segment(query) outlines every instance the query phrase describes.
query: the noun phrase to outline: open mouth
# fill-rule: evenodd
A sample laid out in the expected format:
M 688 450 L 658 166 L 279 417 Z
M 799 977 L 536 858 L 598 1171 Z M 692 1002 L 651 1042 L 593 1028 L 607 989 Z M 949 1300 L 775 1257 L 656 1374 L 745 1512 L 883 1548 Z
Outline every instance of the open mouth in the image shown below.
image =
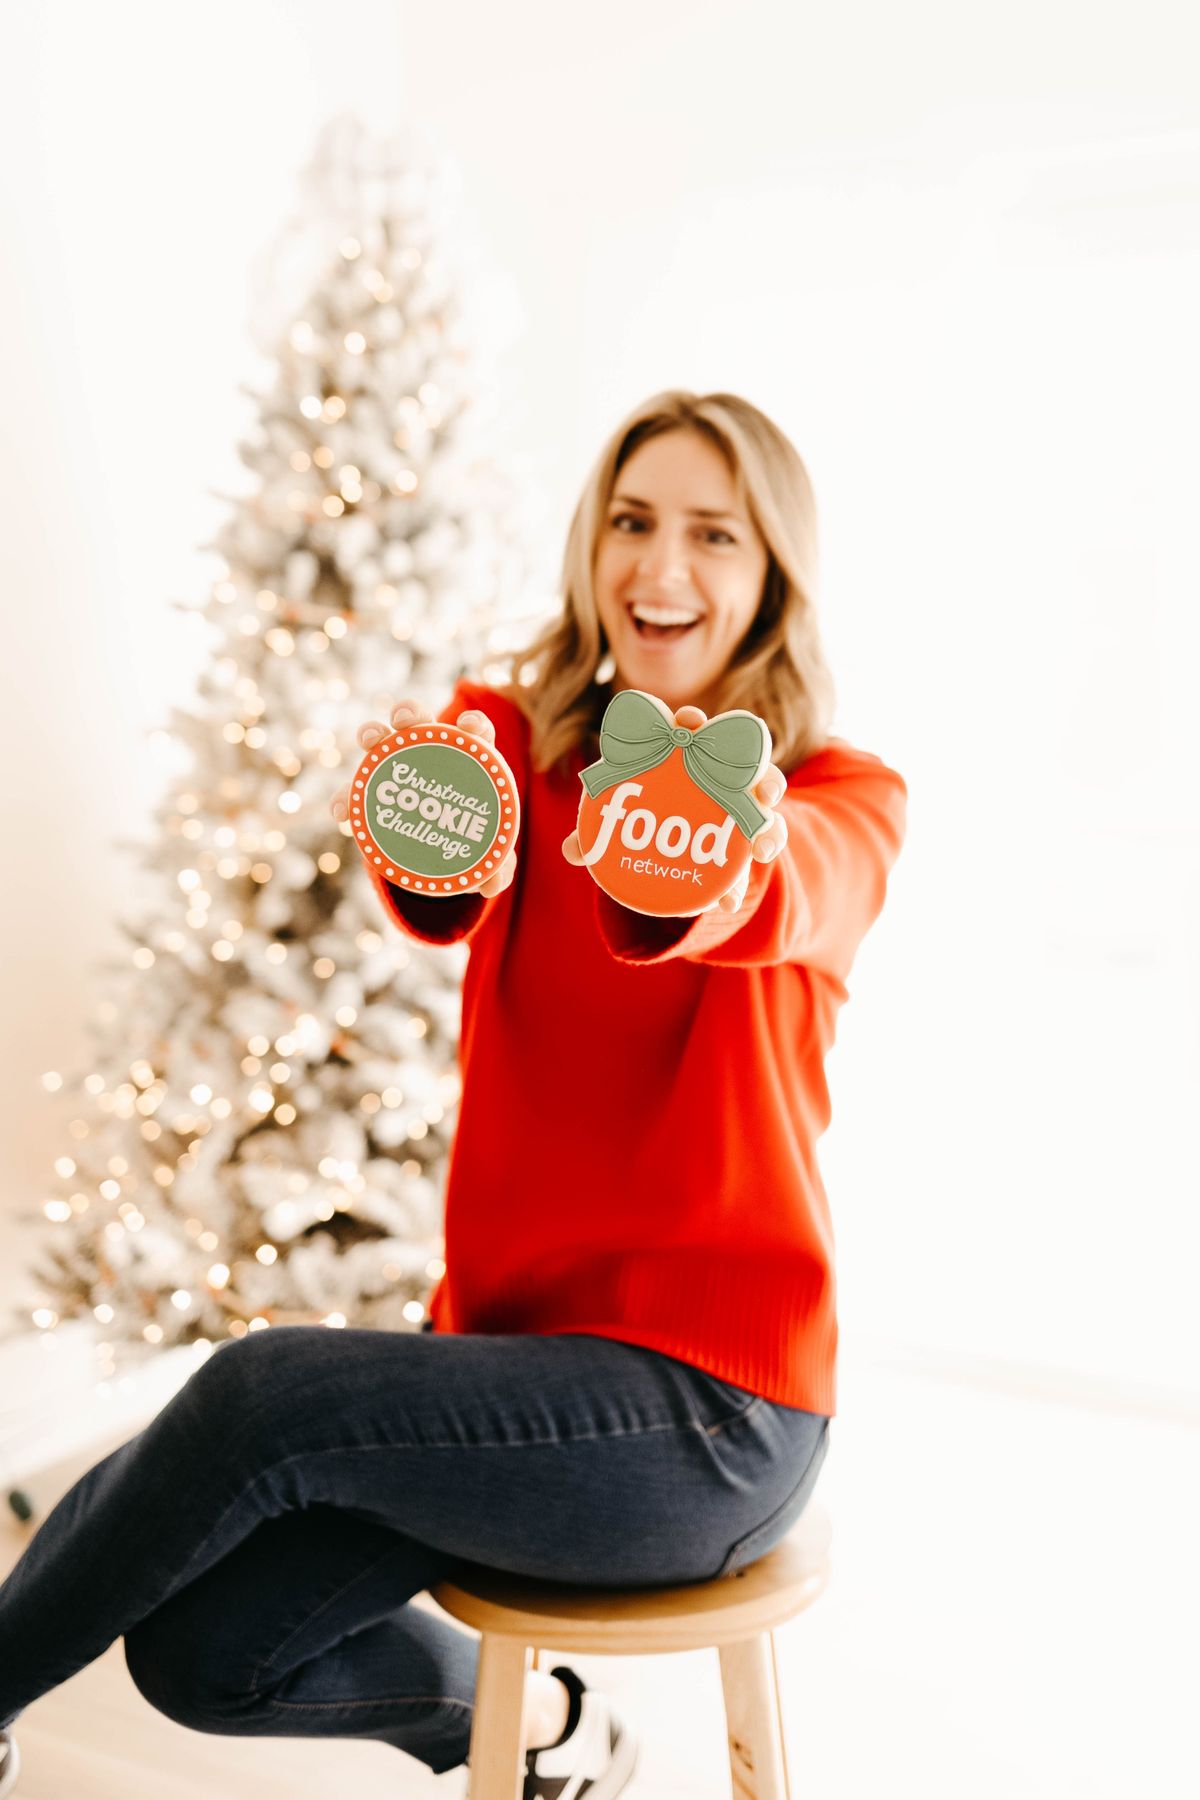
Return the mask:
M 696 627 L 702 621 L 698 618 L 687 621 L 669 624 L 658 624 L 645 619 L 638 618 L 631 607 L 629 616 L 640 638 L 648 642 L 668 642 L 681 638 Z

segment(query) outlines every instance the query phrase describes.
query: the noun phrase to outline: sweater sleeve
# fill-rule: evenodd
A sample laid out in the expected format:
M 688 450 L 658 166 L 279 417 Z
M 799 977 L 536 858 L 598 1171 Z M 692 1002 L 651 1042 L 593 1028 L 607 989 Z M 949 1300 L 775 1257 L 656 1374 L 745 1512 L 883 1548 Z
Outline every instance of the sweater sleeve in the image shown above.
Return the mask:
M 882 909 L 888 875 L 905 836 L 907 789 L 902 777 L 878 758 L 848 747 L 835 753 L 834 765 L 822 780 L 816 762 L 830 752 L 820 752 L 794 773 L 776 809 L 787 822 L 788 838 L 782 854 L 772 862 L 751 861 L 748 887 L 740 910 L 730 912 L 716 906 L 692 918 L 653 918 L 628 909 L 597 888 L 595 918 L 607 948 L 619 962 L 654 965 L 678 957 L 720 966 L 749 967 L 794 963 L 818 968 L 844 982 L 863 937 Z
M 412 937 L 430 944 L 470 943 L 505 895 L 486 897 L 477 893 L 434 898 L 409 892 L 388 881 L 369 863 L 364 864 L 383 905 L 397 926 Z M 522 763 L 521 748 L 509 726 L 510 714 L 516 710 L 484 687 L 460 679 L 448 703 L 437 716 L 440 723 L 456 723 L 462 711 L 482 710 L 496 726 L 496 746 L 519 782 Z

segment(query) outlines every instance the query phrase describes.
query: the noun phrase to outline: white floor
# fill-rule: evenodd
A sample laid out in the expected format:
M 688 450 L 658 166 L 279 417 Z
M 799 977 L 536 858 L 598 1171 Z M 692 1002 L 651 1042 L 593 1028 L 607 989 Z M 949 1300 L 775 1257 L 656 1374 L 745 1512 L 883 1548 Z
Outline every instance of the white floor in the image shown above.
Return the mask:
M 825 1800 L 1027 1800 L 1194 1800 L 1200 1795 L 1195 1634 L 1200 1613 L 1200 1423 L 1186 1405 L 1154 1411 L 1002 1391 L 976 1371 L 923 1368 L 914 1356 L 886 1368 L 880 1346 L 842 1345 L 838 1417 L 817 1492 L 833 1521 L 833 1583 L 818 1604 L 778 1635 L 793 1796 Z M 88 1669 L 29 1708 L 17 1726 L 25 1758 L 21 1800 L 212 1800 L 319 1800 L 332 1794 L 460 1798 L 465 1772 L 438 1777 L 382 1744 L 203 1738 L 154 1714 L 128 1680 L 119 1643 Z M 716 1653 L 640 1659 L 571 1658 L 585 1678 L 617 1695 L 639 1727 L 644 1746 L 629 1800 L 729 1800 Z M 33 1483 L 42 1509 L 100 1454 L 95 1450 Z M 0 1525 L 0 1573 L 13 1564 L 29 1532 L 6 1513 Z

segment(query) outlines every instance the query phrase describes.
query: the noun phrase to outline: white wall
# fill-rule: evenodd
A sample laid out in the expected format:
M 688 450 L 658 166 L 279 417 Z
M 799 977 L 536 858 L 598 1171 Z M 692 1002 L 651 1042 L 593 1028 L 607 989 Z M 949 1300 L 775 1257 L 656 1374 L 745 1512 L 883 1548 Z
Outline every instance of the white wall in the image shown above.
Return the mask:
M 809 463 L 822 512 L 825 634 L 842 694 L 836 729 L 899 766 L 910 783 L 910 833 L 884 916 L 863 948 L 830 1067 L 836 1114 L 822 1157 L 838 1232 L 844 1329 L 1112 1377 L 1200 1387 L 1191 1281 L 1199 1239 L 1190 1117 L 1199 1085 L 1196 543 L 1200 124 L 1182 6 L 1142 5 L 1134 27 L 1067 4 L 979 9 L 623 1 L 606 7 L 219 3 L 190 16 L 143 4 L 52 4 L 3 17 L 4 59 L 18 71 L 0 129 L 7 275 L 0 296 L 5 657 L 6 874 L 0 951 L 6 1005 L 0 1210 L 36 1194 L 62 1138 L 40 1074 L 79 1059 L 96 956 L 109 947 L 129 865 L 114 842 L 141 832 L 167 765 L 147 735 L 193 687 L 204 634 L 166 603 L 203 593 L 213 562 L 198 551 L 242 475 L 233 450 L 260 365 L 248 332 L 251 263 L 280 227 L 320 123 L 349 105 L 382 129 L 412 119 L 455 155 L 484 240 L 522 298 L 525 330 L 503 374 L 505 416 L 545 495 L 555 561 L 576 488 L 602 437 L 631 403 L 669 383 L 740 390 L 780 419 Z

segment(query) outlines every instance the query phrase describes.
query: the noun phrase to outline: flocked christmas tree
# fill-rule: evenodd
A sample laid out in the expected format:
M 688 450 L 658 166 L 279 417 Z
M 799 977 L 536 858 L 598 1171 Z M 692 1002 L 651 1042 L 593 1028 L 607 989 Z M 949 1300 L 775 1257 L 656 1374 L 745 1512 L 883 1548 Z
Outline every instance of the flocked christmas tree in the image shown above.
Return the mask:
M 530 514 L 488 440 L 487 375 L 479 368 L 486 275 L 475 269 L 452 206 L 456 176 L 402 139 L 374 140 L 350 117 L 327 127 L 307 176 L 303 213 L 271 254 L 275 378 L 239 455 L 251 478 L 213 543 L 221 565 L 203 610 L 217 636 L 195 710 L 173 709 L 170 728 L 188 763 L 161 804 L 143 868 L 144 913 L 121 924 L 131 946 L 94 1021 L 92 1065 L 67 1079 L 81 1099 L 44 1213 L 51 1222 L 36 1265 L 36 1325 L 94 1316 L 106 1339 L 155 1345 L 222 1339 L 292 1318 L 415 1330 L 440 1265 L 442 1175 L 455 1123 L 462 951 L 410 941 L 385 917 L 353 845 L 328 814 L 329 799 L 359 759 L 355 728 L 406 695 L 439 709 L 464 669 L 489 679 L 507 672 L 504 655 L 526 636 L 531 591 Z

